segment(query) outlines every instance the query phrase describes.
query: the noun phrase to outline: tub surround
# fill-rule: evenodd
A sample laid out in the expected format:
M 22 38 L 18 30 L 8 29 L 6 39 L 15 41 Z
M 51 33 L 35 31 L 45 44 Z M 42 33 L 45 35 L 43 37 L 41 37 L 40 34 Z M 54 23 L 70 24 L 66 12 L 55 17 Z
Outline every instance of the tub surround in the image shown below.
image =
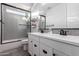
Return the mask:
M 13 39 L 14 42 L 10 42 L 10 40 L 3 42 L 5 44 L 0 45 L 0 53 L 5 51 L 9 50 L 20 47 L 21 46 L 26 43 L 27 45 L 28 43 L 28 39 L 26 38 L 23 38 L 19 39 L 16 40 L 15 38 L 15 42 Z M 17 40 L 18 40 L 18 41 L 17 42 Z M 7 44 L 7 42 L 8 42 L 8 43 Z

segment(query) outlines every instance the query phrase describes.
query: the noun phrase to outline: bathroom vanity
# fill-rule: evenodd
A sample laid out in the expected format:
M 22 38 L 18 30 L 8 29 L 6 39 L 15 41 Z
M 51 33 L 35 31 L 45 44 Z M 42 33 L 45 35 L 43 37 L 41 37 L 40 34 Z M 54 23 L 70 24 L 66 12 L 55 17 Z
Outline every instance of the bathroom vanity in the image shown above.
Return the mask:
M 71 36 L 67 35 L 67 36 L 57 34 L 53 34 L 41 33 L 29 33 L 28 36 L 29 36 L 28 47 L 28 52 L 33 56 L 79 56 L 79 36 Z

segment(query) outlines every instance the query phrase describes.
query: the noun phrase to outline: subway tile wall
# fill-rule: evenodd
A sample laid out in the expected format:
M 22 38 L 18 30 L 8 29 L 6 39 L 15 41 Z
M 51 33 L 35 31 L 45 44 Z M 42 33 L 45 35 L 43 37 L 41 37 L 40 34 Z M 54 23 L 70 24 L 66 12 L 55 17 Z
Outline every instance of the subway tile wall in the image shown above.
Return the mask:
M 79 30 L 65 30 L 68 31 L 67 34 L 68 35 L 79 36 Z M 52 33 L 56 34 L 60 34 L 60 30 L 52 30 Z

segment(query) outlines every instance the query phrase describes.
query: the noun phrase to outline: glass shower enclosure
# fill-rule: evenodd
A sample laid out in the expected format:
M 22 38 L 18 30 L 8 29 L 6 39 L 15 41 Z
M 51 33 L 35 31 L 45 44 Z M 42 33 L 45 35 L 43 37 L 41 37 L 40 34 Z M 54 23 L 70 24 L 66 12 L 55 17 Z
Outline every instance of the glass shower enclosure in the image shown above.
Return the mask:
M 28 36 L 28 32 L 32 31 L 31 30 L 31 29 L 30 25 L 31 27 L 30 23 L 30 18 L 31 20 L 30 15 L 30 11 L 25 10 L 18 8 L 17 8 L 13 6 L 2 3 L 1 5 L 2 7 L 2 20 L 1 18 L 2 22 L 2 26 L 1 24 L 2 31 L 1 36 L 2 34 L 2 41 L 1 39 L 2 43 L 3 43 L 3 42 L 8 40 L 12 41 L 17 40 L 24 38 L 27 38 Z

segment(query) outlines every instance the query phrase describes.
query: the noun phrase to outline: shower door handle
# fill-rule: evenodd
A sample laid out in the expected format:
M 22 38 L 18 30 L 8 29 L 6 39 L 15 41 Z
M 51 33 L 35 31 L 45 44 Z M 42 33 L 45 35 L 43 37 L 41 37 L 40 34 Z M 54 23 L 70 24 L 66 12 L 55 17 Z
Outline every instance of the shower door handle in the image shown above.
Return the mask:
M 4 24 L 6 24 L 4 22 L 0 20 L 1 23 Z

